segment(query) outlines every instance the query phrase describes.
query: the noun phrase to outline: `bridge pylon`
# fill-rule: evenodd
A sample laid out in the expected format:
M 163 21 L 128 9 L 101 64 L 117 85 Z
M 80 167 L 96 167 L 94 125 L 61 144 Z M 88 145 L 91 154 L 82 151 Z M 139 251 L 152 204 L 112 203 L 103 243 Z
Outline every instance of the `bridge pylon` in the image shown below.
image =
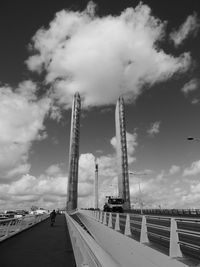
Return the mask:
M 81 99 L 79 94 L 77 91 L 74 96 L 72 109 L 71 118 L 71 128 L 70 139 L 69 160 L 69 170 L 68 181 L 67 196 L 67 200 L 66 209 L 69 211 L 74 210 L 77 208 L 78 188 L 78 173 L 79 153 L 79 149 L 80 129 L 80 125 L 81 105 Z

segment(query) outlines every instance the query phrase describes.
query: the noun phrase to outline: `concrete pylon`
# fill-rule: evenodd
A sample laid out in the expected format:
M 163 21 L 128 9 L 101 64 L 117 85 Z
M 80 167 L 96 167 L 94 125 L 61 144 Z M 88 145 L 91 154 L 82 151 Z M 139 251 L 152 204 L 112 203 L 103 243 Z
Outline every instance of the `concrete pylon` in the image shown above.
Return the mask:
M 123 198 L 124 200 L 124 209 L 130 209 L 130 197 L 129 180 L 128 161 L 127 150 L 126 133 L 125 112 L 124 105 L 124 101 L 123 97 L 119 97 L 119 98 L 116 105 L 115 116 L 116 133 L 117 145 L 118 170 L 118 187 L 119 197 Z
M 78 173 L 79 153 L 79 147 L 80 129 L 80 125 L 81 105 L 81 101 L 79 93 L 75 93 L 73 103 L 71 117 L 71 128 L 70 139 L 69 160 L 69 170 L 68 181 L 67 198 L 67 202 L 66 207 L 68 211 L 73 210 L 77 208 L 78 188 Z

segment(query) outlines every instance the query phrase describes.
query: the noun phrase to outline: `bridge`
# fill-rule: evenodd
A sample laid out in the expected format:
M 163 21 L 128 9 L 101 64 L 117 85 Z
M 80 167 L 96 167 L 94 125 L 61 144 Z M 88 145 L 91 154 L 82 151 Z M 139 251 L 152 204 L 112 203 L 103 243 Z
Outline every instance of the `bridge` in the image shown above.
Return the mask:
M 97 210 L 75 210 L 61 215 L 57 215 L 55 225 L 51 228 L 50 223 L 49 215 L 34 215 L 21 218 L 2 220 L 0 222 L 0 266 L 5 267 L 26 266 L 51 266 L 92 266 L 124 266 L 143 267 L 148 266 L 153 267 L 173 267 L 200 266 L 200 218 L 196 217 L 174 217 L 150 215 L 142 215 L 130 213 L 110 213 Z

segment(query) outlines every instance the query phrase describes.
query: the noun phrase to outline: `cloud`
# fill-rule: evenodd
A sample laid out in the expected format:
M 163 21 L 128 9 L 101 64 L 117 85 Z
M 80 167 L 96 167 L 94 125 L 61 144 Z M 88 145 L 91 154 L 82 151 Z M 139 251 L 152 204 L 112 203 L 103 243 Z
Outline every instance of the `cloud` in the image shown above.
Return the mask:
M 17 93 L 25 98 L 25 99 L 30 100 L 36 100 L 37 98 L 36 93 L 38 90 L 38 88 L 36 84 L 29 80 L 26 80 L 20 83 L 19 84 L 15 91 Z
M 200 160 L 198 161 L 196 161 L 192 163 L 190 167 L 186 168 L 185 169 L 183 173 L 183 176 L 192 176 L 200 173 Z
M 94 181 L 95 159 L 94 155 L 91 153 L 87 153 L 85 154 L 81 154 L 79 160 L 79 172 L 80 182 L 92 182 Z
M 178 46 L 183 43 L 183 42 L 187 37 L 192 35 L 194 36 L 196 35 L 198 30 L 199 30 L 200 24 L 200 22 L 198 18 L 196 13 L 192 14 L 194 15 L 189 15 L 184 23 L 180 26 L 178 30 L 172 32 L 170 35 L 171 40 L 174 42 L 175 46 Z
M 180 171 L 180 167 L 176 165 L 172 165 L 169 171 L 170 174 L 173 175 L 179 172 Z
M 147 132 L 149 135 L 149 136 L 153 137 L 154 136 L 160 132 L 160 123 L 162 122 L 158 121 L 155 121 L 157 122 L 152 123 L 150 129 L 147 130 Z
M 36 85 L 29 81 L 23 81 L 15 90 L 8 86 L 0 87 L 0 161 L 0 173 L 1 177 L 14 176 L 18 174 L 26 173 L 30 169 L 30 165 L 27 163 L 28 157 L 28 152 L 34 140 L 41 140 L 46 137 L 45 128 L 43 123 L 45 117 L 48 112 L 50 104 L 50 100 L 47 98 L 42 98 L 38 101 L 36 101 L 34 95 L 36 91 Z
M 17 181 L 13 181 L 9 184 L 0 184 L 0 205 L 3 209 L 17 208 L 29 208 L 33 205 L 50 209 L 61 207 L 65 207 L 66 202 L 67 186 L 68 178 L 63 164 L 55 164 L 48 167 L 44 173 L 37 177 L 28 174 L 24 175 Z M 169 179 L 164 179 L 168 172 L 163 170 L 156 175 L 152 170 L 147 176 L 130 176 L 130 188 L 131 202 L 136 208 L 140 206 L 139 202 L 143 202 L 145 208 L 158 208 L 159 205 L 164 208 L 184 208 L 195 207 L 200 198 L 199 194 L 200 186 L 198 179 L 190 180 L 183 180 L 179 177 L 174 179 L 169 182 Z M 78 189 L 78 199 L 79 207 L 93 207 L 94 205 L 94 156 L 92 153 L 80 154 L 79 180 Z M 117 167 L 115 155 L 104 155 L 97 159 L 99 166 L 99 206 L 102 207 L 105 201 L 105 195 L 117 195 Z M 173 173 L 178 172 L 178 166 L 172 165 L 169 172 Z M 140 182 L 140 191 L 139 189 Z
M 191 80 L 185 84 L 181 90 L 185 95 L 188 95 L 189 93 L 194 91 L 198 89 L 199 81 L 197 79 L 193 79 Z
M 165 23 L 151 14 L 151 10 L 148 6 L 141 3 L 135 8 L 127 8 L 120 15 L 99 17 L 95 12 L 95 6 L 91 1 L 85 11 L 80 12 L 76 11 L 63 10 L 57 13 L 54 19 L 50 23 L 47 29 L 39 29 L 33 38 L 31 46 L 34 55 L 29 57 L 26 62 L 29 70 L 41 72 L 45 70 L 46 76 L 46 83 L 52 84 L 53 91 L 51 97 L 59 104 L 67 108 L 71 107 L 72 97 L 77 90 L 81 93 L 83 107 L 114 104 L 119 96 L 123 94 L 128 99 L 133 101 L 140 94 L 144 83 L 149 85 L 169 79 L 173 74 L 185 72 L 189 68 L 191 61 L 190 53 L 184 53 L 177 57 L 165 53 L 159 46 L 159 42 L 163 42 L 165 35 Z
M 57 176 L 61 174 L 62 173 L 62 169 L 61 168 L 62 164 L 54 164 L 50 166 L 46 169 L 45 173 L 50 176 Z
M 132 134 L 127 132 L 126 133 L 127 150 L 128 158 L 128 160 L 129 164 L 133 163 L 135 161 L 135 157 L 134 159 L 133 155 L 135 151 L 136 146 L 138 145 L 137 138 L 137 134 L 136 132 Z M 117 141 L 116 136 L 114 137 L 112 137 L 110 141 L 111 145 L 113 146 L 116 151 L 117 151 Z
M 7 177 L 12 177 L 16 175 L 19 175 L 24 174 L 29 172 L 31 167 L 31 164 L 27 163 L 23 164 L 16 166 L 13 170 L 12 168 L 9 172 L 8 170 Z
M 191 103 L 194 104 L 198 104 L 200 100 L 196 98 L 194 98 Z
M 165 171 L 164 170 L 160 170 L 162 171 L 157 175 L 156 180 L 157 181 L 162 181 L 166 175 Z
M 191 102 L 193 104 L 198 104 L 200 100 L 198 94 L 199 83 L 199 79 L 193 78 L 195 79 L 192 79 L 183 86 L 181 90 L 187 98 L 188 97 L 192 97 Z
M 33 176 L 28 174 L 22 176 L 19 180 L 15 181 L 10 184 L 0 184 L 0 201 L 7 200 L 3 208 L 4 209 L 22 208 L 30 209 L 31 205 L 35 205 L 40 207 L 51 208 L 63 207 L 65 205 L 66 199 L 67 181 L 67 177 L 57 176 L 59 177 L 51 177 L 46 175 L 42 175 L 38 177 Z

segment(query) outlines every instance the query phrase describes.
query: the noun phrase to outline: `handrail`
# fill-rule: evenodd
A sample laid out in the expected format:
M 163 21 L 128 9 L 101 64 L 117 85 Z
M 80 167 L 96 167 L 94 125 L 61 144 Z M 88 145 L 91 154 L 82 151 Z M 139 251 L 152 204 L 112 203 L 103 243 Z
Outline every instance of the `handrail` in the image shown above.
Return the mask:
M 14 235 L 23 231 L 44 220 L 48 218 L 49 216 L 49 214 L 40 214 L 36 215 L 30 215 L 24 216 L 20 218 L 11 218 L 3 220 L 0 220 L 0 242 Z
M 92 215 L 90 212 L 82 210 L 77 210 L 76 214 L 81 222 L 87 229 L 91 234 L 92 238 L 105 251 L 110 255 L 111 255 L 115 262 L 119 264 L 115 266 L 131 267 L 142 267 L 146 266 L 151 267 L 165 267 L 169 266 L 178 267 L 185 267 L 185 264 L 167 256 L 155 250 L 150 247 L 138 242 L 135 240 L 126 236 L 126 235 L 130 235 L 130 231 L 127 229 L 125 231 L 125 235 L 123 235 L 119 232 L 114 230 L 111 225 L 110 213 L 108 217 L 106 212 L 103 216 L 97 212 L 92 212 Z M 106 225 L 104 225 L 105 221 L 101 218 L 109 218 L 106 222 Z M 119 220 L 119 215 L 115 216 L 116 221 Z M 126 228 L 128 228 L 128 224 L 126 220 Z M 77 251 L 77 246 L 73 249 Z M 74 234 L 71 230 L 72 234 L 70 235 L 74 236 Z M 89 264 L 87 262 L 88 266 L 94 266 Z M 94 253 L 98 253 L 96 250 Z M 127 217 L 130 215 L 128 213 Z M 108 264 L 105 266 L 109 266 Z
M 66 219 L 68 226 L 69 231 L 75 257 L 77 267 L 87 266 L 96 267 L 120 267 L 120 265 L 112 259 L 112 257 L 100 246 L 98 244 L 81 226 L 66 213 L 65 212 Z

